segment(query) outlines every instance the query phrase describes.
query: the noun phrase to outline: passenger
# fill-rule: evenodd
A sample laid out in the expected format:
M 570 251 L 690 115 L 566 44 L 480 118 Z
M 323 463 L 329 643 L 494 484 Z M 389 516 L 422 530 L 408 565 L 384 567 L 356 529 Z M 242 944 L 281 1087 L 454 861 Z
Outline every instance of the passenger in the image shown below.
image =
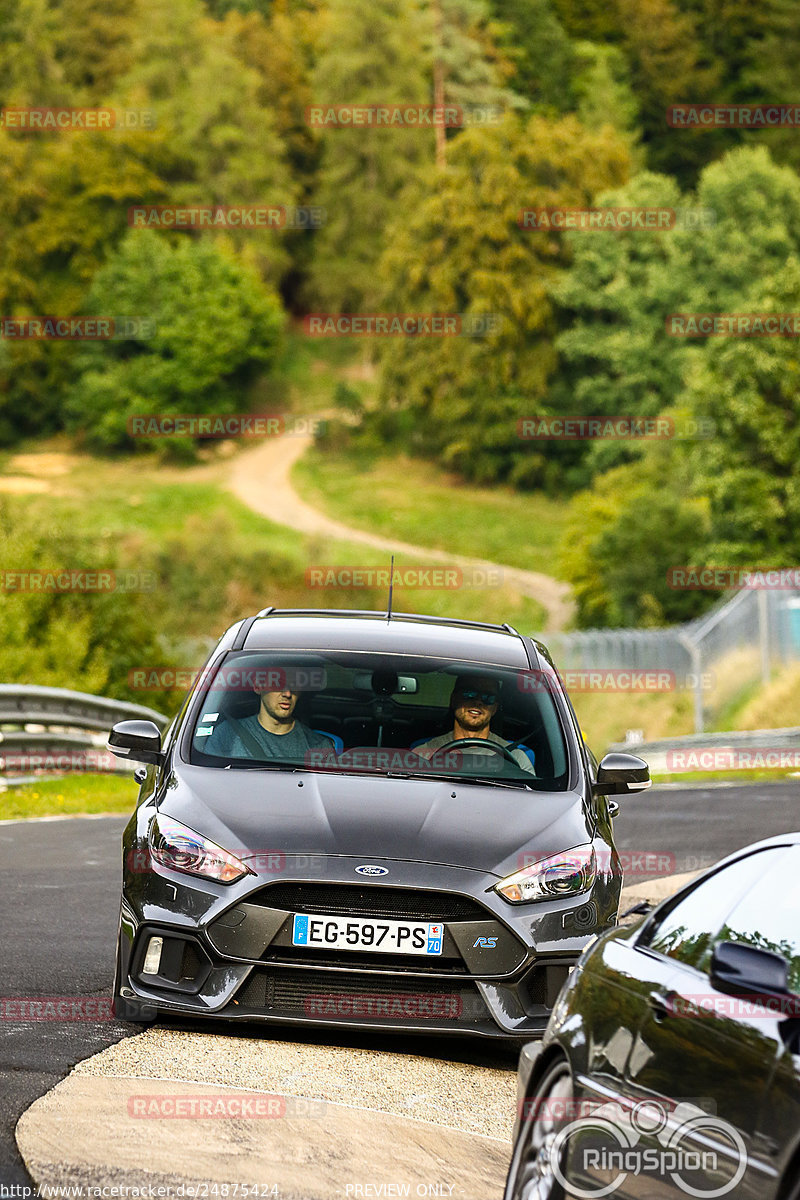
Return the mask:
M 507 748 L 511 743 L 490 731 L 490 721 L 498 710 L 500 686 L 498 681 L 477 676 L 459 676 L 456 680 L 449 703 L 455 719 L 452 732 L 438 736 L 416 747 L 416 753 L 428 759 L 439 749 L 450 742 L 467 738 L 484 739 Z M 512 757 L 523 770 L 534 773 L 534 766 L 527 754 L 520 747 L 510 751 Z M 502 756 L 470 746 L 465 752 L 469 754 L 490 754 L 499 761 Z
M 333 749 L 333 740 L 326 735 L 316 732 L 294 717 L 299 692 L 286 685 L 282 690 L 261 691 L 257 688 L 253 689 L 260 698 L 259 711 L 255 714 L 238 719 L 228 716 L 217 727 L 204 748 L 207 753 L 235 758 L 273 758 L 302 762 L 311 749 Z

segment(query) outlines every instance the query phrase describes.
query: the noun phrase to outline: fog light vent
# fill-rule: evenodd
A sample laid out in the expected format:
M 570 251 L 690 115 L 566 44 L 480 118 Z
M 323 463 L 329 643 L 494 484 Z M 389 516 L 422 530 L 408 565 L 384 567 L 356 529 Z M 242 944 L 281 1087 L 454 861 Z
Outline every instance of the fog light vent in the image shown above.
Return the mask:
M 161 959 L 163 948 L 163 938 L 155 936 L 150 938 L 142 969 L 142 974 L 157 976 L 160 970 Z

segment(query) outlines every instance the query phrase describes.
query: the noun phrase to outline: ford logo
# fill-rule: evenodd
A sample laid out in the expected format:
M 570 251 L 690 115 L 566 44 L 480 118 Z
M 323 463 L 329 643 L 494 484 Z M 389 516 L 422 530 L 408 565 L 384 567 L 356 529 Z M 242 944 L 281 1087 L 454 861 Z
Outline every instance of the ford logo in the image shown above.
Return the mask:
M 361 865 L 355 868 L 356 873 L 366 876 L 374 877 L 387 875 L 389 872 L 388 868 L 377 865 L 368 865 Z

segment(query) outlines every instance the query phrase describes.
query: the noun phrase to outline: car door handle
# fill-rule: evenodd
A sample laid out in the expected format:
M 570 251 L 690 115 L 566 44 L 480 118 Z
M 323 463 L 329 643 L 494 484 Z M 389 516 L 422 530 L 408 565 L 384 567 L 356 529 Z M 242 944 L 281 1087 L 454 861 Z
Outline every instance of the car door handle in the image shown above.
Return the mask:
M 658 991 L 652 991 L 647 998 L 647 1004 L 653 1013 L 654 1019 L 658 1022 L 663 1020 L 670 1016 L 673 1010 L 673 1004 L 669 997 Z

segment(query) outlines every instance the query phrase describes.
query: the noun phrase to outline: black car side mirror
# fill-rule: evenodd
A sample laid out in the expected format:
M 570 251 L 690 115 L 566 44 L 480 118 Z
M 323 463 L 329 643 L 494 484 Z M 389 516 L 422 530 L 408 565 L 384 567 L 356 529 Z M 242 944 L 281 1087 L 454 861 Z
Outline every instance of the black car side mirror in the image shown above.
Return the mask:
M 710 970 L 710 982 L 717 990 L 739 994 L 772 995 L 784 996 L 790 994 L 788 983 L 788 962 L 781 954 L 742 943 L 722 941 L 713 948 Z
M 107 748 L 118 757 L 159 765 L 163 762 L 164 757 L 161 747 L 161 733 L 153 721 L 135 719 L 116 722 L 109 735 Z
M 596 783 L 592 784 L 594 795 L 623 795 L 645 790 L 651 786 L 649 767 L 645 761 L 633 755 L 620 752 L 613 752 L 604 756 L 598 767 Z

